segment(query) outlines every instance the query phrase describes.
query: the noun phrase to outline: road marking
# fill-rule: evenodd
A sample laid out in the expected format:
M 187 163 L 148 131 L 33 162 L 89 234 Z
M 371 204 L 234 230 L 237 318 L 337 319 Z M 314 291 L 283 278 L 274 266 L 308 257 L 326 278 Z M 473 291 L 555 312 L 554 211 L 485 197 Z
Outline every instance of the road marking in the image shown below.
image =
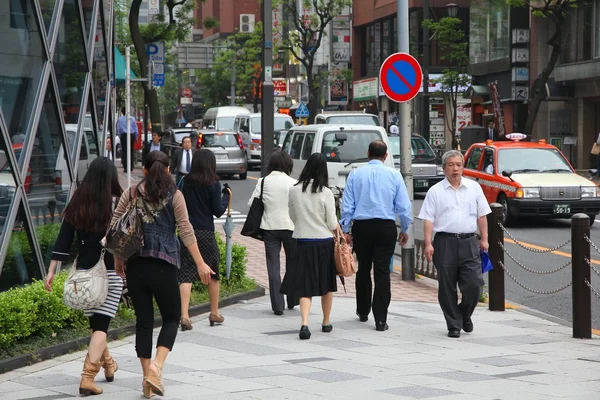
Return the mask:
M 235 224 L 242 224 L 246 221 L 247 215 L 243 214 L 238 211 L 232 209 L 231 211 L 230 209 L 232 219 Z M 219 218 L 213 217 L 213 220 L 215 224 L 221 224 L 226 222 L 227 215 L 225 213 L 223 216 Z
M 258 181 L 260 178 L 255 177 L 251 176 L 247 176 L 247 179 L 250 179 Z
M 530 247 L 537 250 L 544 251 L 548 251 L 549 249 L 547 248 L 528 243 L 520 241 L 521 244 L 525 246 Z M 572 256 L 571 254 L 556 250 L 549 253 L 551 253 L 560 256 L 571 258 Z M 516 242 L 510 239 L 504 239 L 506 243 L 516 244 Z M 600 261 L 594 259 L 590 259 L 593 264 L 600 265 Z

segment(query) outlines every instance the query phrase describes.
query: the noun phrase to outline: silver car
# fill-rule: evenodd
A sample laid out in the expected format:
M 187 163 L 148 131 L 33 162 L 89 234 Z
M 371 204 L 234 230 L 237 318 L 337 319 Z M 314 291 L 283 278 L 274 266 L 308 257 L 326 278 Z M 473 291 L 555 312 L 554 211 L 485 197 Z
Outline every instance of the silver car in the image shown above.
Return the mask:
M 199 136 L 198 143 L 201 148 L 206 148 L 210 150 L 215 154 L 217 166 L 217 173 L 220 175 L 239 174 L 240 179 L 245 180 L 247 177 L 248 161 L 240 135 L 234 132 L 227 132 L 217 131 L 211 132 L 203 131 Z

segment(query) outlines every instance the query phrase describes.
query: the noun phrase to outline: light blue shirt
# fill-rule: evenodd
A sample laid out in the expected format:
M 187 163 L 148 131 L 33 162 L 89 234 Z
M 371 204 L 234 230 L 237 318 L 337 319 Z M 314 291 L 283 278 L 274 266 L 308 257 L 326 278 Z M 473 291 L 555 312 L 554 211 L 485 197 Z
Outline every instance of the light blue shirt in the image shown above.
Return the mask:
M 118 119 L 117 124 L 117 134 L 127 134 L 126 116 L 121 115 Z M 138 131 L 136 121 L 134 117 L 130 116 L 130 132 L 137 138 L 138 135 Z
M 154 151 L 160 151 L 160 143 L 155 145 L 154 142 L 151 142 L 150 151 L 149 151 L 150 153 Z
M 400 218 L 402 234 L 407 232 L 412 221 L 412 207 L 402 175 L 396 170 L 388 167 L 378 160 L 372 160 L 366 165 L 356 169 L 350 173 L 343 193 L 343 200 L 340 224 L 344 232 L 349 233 L 352 220 L 382 219 L 396 221 L 396 214 Z

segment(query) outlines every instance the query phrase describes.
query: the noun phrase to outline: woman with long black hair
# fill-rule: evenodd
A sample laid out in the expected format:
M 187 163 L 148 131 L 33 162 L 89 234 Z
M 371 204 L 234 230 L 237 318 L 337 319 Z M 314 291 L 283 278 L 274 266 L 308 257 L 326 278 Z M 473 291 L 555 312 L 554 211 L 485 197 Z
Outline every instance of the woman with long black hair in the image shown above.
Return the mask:
M 188 207 L 188 212 L 198 246 L 206 263 L 214 273 L 208 287 L 211 312 L 209 316 L 210 325 L 224 323 L 224 318 L 219 312 L 219 295 L 220 291 L 219 278 L 220 254 L 215 235 L 214 217 L 221 217 L 227 208 L 230 197 L 228 184 L 222 189 L 216 171 L 216 158 L 213 152 L 207 149 L 201 149 L 193 155 L 190 172 L 183 179 L 182 191 Z M 181 331 L 192 330 L 192 325 L 189 318 L 189 307 L 192 285 L 199 278 L 195 263 L 189 251 L 182 249 L 181 266 L 178 276 L 181 299 Z
M 300 298 L 300 307 L 302 318 L 301 328 L 299 333 L 300 339 L 309 339 L 311 335 L 308 325 L 308 318 L 312 302 L 312 297 L 321 295 L 321 301 L 323 314 L 322 331 L 326 333 L 331 332 L 333 328 L 330 322 L 330 315 L 332 304 L 333 292 L 337 291 L 336 272 L 334 257 L 334 232 L 338 225 L 333 194 L 327 186 L 328 181 L 327 162 L 325 156 L 320 153 L 313 153 L 308 159 L 296 185 L 289 189 L 289 213 L 294 225 L 294 231 L 293 236 L 297 242 L 293 258 L 292 268 L 287 269 L 281 288 L 281 293 L 291 296 Z
M 83 180 L 69 202 L 64 212 L 64 219 L 51 256 L 51 261 L 45 281 L 46 290 L 51 291 L 58 262 L 67 261 L 74 237 L 77 236 L 77 245 L 78 257 L 76 263 L 77 269 L 90 269 L 96 265 L 100 259 L 103 248 L 100 242 L 104 236 L 112 219 L 114 199 L 121 197 L 122 189 L 119 183 L 117 171 L 112 161 L 105 157 L 98 157 L 91 163 Z M 96 395 L 104 392 L 93 381 L 102 366 L 107 381 L 112 382 L 118 367 L 109 352 L 107 345 L 107 333 L 111 319 L 116 315 L 123 286 L 123 281 L 115 272 L 113 256 L 106 251 L 104 258 L 109 280 L 107 300 L 97 309 L 85 310 L 85 315 L 89 318 L 91 337 L 79 387 L 80 395 Z
M 205 285 L 209 284 L 212 272 L 202 258 L 195 239 L 193 229 L 189 221 L 184 197 L 175 185 L 169 171 L 169 158 L 164 152 L 151 152 L 145 159 L 143 172 L 145 177 L 137 186 L 123 193 L 113 217 L 113 223 L 124 214 L 133 196 L 142 216 L 144 240 L 143 248 L 128 260 L 116 259 L 115 267 L 118 274 L 127 279 L 128 291 L 132 300 L 136 316 L 136 351 L 143 370 L 143 395 L 148 398 L 155 394 L 164 395 L 164 388 L 162 378 L 162 368 L 175 340 L 181 316 L 181 303 L 177 275 L 177 271 L 180 266 L 180 245 L 175 233 L 177 229 L 182 242 L 188 249 L 196 265 L 200 278 Z M 155 358 L 152 362 L 152 335 L 154 319 L 153 299 L 158 306 L 163 322 L 158 338 Z

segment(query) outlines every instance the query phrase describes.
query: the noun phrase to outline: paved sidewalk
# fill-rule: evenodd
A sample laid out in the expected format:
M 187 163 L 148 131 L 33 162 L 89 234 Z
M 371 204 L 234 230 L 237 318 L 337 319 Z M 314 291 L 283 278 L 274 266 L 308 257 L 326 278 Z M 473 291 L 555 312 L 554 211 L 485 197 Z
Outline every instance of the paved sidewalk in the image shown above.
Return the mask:
M 475 331 L 458 339 L 447 339 L 444 323 L 438 305 L 429 303 L 392 301 L 388 323 L 391 330 L 376 332 L 372 322 L 360 323 L 354 314 L 354 301 L 350 298 L 334 298 L 332 321 L 335 330 L 327 334 L 320 332 L 321 313 L 318 300 L 314 304 L 311 317 L 312 338 L 304 342 L 298 338 L 299 310 L 286 311 L 280 318 L 271 313 L 268 298 L 264 297 L 247 303 L 234 305 L 223 310 L 225 325 L 209 328 L 206 315 L 194 318 L 194 330 L 178 333 L 177 341 L 164 369 L 166 399 L 303 399 L 399 399 L 482 400 L 530 400 L 549 399 L 598 400 L 600 388 L 600 340 L 571 340 L 569 328 L 516 311 L 490 312 L 484 307 L 477 308 L 474 315 Z M 78 352 L 0 375 L 0 397 L 4 400 L 29 399 L 70 399 L 77 395 L 79 379 L 85 352 Z M 113 383 L 108 383 L 100 376 L 96 379 L 105 392 L 99 399 L 136 400 L 141 398 L 141 370 L 135 355 L 133 337 L 109 344 L 120 368 Z

